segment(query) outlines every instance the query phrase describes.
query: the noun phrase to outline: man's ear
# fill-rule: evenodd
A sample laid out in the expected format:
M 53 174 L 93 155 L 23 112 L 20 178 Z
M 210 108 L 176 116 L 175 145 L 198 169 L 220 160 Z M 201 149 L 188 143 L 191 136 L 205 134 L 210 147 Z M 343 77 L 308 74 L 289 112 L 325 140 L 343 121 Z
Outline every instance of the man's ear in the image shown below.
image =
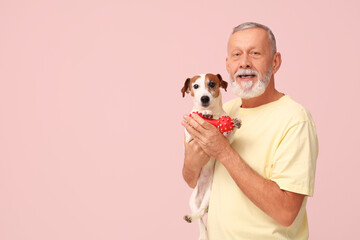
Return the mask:
M 278 70 L 280 67 L 282 62 L 281 55 L 279 52 L 276 52 L 273 58 L 273 64 L 272 69 L 274 75 Z
M 227 61 L 229 61 L 227 57 L 226 60 L 226 69 L 229 74 L 230 74 L 230 69 L 229 62 Z
M 182 89 L 181 88 L 182 96 L 185 97 L 185 93 L 189 93 L 189 88 L 190 78 L 187 78 Z
M 225 90 L 226 92 L 227 90 L 228 83 L 222 79 L 221 75 L 219 74 L 217 74 L 217 76 L 220 81 L 220 87 L 224 88 Z

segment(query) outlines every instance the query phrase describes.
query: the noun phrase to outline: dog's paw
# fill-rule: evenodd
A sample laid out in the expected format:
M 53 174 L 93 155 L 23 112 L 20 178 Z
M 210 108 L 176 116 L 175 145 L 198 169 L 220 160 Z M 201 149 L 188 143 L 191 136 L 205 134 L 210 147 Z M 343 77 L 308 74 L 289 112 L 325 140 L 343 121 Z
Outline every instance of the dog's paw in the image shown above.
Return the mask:
M 234 118 L 233 120 L 232 118 L 235 127 L 238 128 L 242 127 L 241 126 L 241 120 L 240 120 L 236 118 Z
M 204 116 L 203 114 L 204 118 L 213 119 L 213 115 L 211 114 L 204 114 Z
M 193 222 L 192 221 L 192 220 L 191 216 L 187 215 L 185 215 L 184 218 L 184 220 L 188 222 L 189 223 Z
M 206 110 L 202 113 L 203 117 L 210 119 L 213 119 L 213 115 L 212 111 L 208 110 Z

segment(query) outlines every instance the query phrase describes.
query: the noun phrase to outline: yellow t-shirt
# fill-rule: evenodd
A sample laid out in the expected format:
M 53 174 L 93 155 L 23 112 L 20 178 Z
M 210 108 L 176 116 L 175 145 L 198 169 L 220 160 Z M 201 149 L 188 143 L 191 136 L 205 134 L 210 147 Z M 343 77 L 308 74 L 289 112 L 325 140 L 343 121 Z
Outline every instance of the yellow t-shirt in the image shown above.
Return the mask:
M 316 161 L 318 153 L 318 144 L 315 126 L 309 112 L 286 94 L 278 100 L 255 108 L 241 108 L 241 99 L 235 99 L 225 104 L 224 109 L 232 117 L 241 119 L 243 125 L 235 134 L 232 146 L 247 164 L 260 175 L 277 183 L 281 189 L 302 194 L 309 196 L 313 196 Z M 306 197 L 297 217 L 292 225 L 288 227 L 282 226 L 261 210 L 246 197 L 221 163 L 217 162 L 215 168 L 207 224 L 209 240 L 281 240 L 285 239 L 300 240 L 308 239 L 308 228 L 306 212 Z

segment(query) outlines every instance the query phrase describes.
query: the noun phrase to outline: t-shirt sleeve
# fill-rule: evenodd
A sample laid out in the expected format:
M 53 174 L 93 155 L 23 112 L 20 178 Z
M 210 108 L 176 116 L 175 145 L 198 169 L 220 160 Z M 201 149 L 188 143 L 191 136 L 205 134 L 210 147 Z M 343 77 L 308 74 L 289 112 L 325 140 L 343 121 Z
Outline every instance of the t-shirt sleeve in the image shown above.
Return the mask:
M 273 159 L 270 179 L 278 184 L 281 189 L 288 191 L 310 196 L 313 196 L 316 165 L 316 161 L 318 153 L 318 142 L 315 127 L 312 121 L 308 120 L 296 124 L 290 127 L 285 133 L 277 147 L 274 158 Z

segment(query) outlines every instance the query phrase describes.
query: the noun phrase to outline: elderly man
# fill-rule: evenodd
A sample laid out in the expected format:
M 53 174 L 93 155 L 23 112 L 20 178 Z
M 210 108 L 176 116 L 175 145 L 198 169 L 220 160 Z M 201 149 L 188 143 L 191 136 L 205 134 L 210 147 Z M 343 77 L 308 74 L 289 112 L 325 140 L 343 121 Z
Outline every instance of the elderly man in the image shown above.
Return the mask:
M 234 28 L 233 32 L 228 42 L 228 55 L 226 59 L 226 67 L 231 79 L 233 92 L 239 97 L 225 104 L 224 109 L 230 116 L 242 119 L 242 126 L 236 133 L 232 145 L 213 126 L 196 115 L 189 116 L 185 115 L 182 124 L 192 136 L 194 140 L 185 145 L 185 155 L 183 171 L 183 177 L 190 187 L 194 187 L 202 167 L 206 164 L 210 157 L 214 157 L 217 161 L 215 167 L 214 177 L 207 221 L 207 226 L 210 240 L 254 239 L 258 240 L 277 239 L 294 239 L 299 240 L 308 239 L 308 228 L 306 210 L 306 198 L 313 195 L 316 160 L 318 153 L 318 146 L 315 126 L 309 112 L 289 96 L 276 90 L 274 83 L 274 75 L 281 66 L 281 55 L 276 49 L 276 43 L 274 35 L 268 27 L 257 23 L 244 23 Z

